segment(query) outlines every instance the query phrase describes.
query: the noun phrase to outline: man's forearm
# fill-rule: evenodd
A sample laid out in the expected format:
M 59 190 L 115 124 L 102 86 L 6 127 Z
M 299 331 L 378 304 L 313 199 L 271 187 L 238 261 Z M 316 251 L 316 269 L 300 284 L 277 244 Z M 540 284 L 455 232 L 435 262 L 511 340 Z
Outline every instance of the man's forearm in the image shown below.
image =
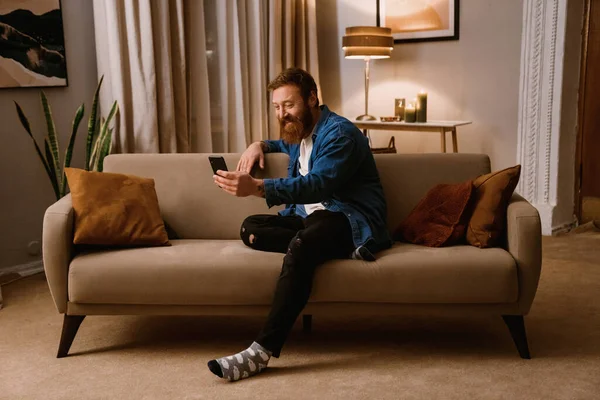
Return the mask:
M 257 142 L 260 146 L 263 153 L 268 153 L 269 151 L 269 146 L 263 141 L 259 141 L 261 142 Z
M 261 148 L 263 151 L 263 153 L 276 153 L 281 152 L 288 153 L 288 150 L 281 139 L 277 140 L 273 140 L 265 139 L 267 140 L 262 140 L 258 142 L 253 142 L 256 143 L 260 143 Z

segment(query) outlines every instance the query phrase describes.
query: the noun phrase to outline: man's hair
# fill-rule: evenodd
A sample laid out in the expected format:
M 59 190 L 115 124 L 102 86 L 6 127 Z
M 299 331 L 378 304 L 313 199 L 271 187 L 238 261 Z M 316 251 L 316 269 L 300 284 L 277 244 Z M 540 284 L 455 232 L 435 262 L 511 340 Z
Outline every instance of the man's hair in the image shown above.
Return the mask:
M 300 90 L 301 95 L 305 102 L 308 102 L 311 92 L 314 91 L 316 99 L 316 107 L 320 106 L 319 105 L 318 92 L 316 84 L 313 77 L 309 73 L 302 69 L 293 67 L 283 71 L 267 85 L 267 90 L 272 91 L 286 85 L 296 85 Z

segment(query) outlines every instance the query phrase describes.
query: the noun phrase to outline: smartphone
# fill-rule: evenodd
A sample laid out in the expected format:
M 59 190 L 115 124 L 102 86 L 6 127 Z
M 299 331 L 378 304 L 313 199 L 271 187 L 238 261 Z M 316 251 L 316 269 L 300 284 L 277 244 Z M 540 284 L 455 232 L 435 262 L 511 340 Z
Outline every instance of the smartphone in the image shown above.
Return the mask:
M 228 171 L 226 163 L 223 157 L 221 156 L 209 156 L 208 158 L 214 173 L 216 176 L 217 172 L 215 171 L 219 170 Z

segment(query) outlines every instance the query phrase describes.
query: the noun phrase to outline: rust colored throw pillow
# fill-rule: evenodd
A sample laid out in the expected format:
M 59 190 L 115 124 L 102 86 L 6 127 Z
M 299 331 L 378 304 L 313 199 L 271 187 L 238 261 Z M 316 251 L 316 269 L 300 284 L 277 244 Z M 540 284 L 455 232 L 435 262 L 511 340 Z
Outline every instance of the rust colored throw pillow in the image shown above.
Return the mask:
M 482 248 L 495 247 L 500 246 L 505 231 L 507 207 L 510 199 L 519 180 L 521 168 L 521 164 L 503 170 L 480 176 L 473 181 L 474 191 L 474 197 L 473 212 L 470 219 L 466 236 L 467 242 L 474 246 Z
M 473 189 L 472 180 L 456 184 L 440 184 L 430 189 L 406 218 L 398 227 L 394 233 L 394 239 L 432 247 L 449 246 L 454 245 L 464 240 L 465 233 L 470 214 L 470 201 Z
M 102 172 L 91 172 L 73 168 L 65 168 L 66 174 L 72 197 L 75 225 L 74 244 L 124 246 L 149 246 L 170 245 L 163 221 L 161 216 L 153 179 L 139 177 L 130 175 Z

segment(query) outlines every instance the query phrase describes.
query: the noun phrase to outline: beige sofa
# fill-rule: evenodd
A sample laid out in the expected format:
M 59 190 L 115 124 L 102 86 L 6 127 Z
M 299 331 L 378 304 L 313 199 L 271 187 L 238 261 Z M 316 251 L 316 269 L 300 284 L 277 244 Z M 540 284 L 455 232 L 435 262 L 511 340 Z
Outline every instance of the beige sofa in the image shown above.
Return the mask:
M 207 154 L 131 154 L 108 156 L 105 161 L 105 171 L 125 173 L 154 178 L 162 215 L 180 239 L 171 240 L 172 246 L 162 247 L 78 251 L 73 245 L 73 213 L 70 195 L 50 206 L 45 213 L 43 228 L 43 260 L 48 283 L 58 312 L 65 315 L 58 357 L 66 356 L 83 318 L 88 315 L 141 314 L 186 315 L 230 315 L 267 314 L 282 263 L 282 254 L 255 251 L 245 246 L 239 238 L 240 225 L 246 216 L 258 213 L 274 213 L 282 207 L 268 209 L 263 198 L 235 198 L 214 185 Z M 377 261 L 337 260 L 326 263 L 317 270 L 312 294 L 303 316 L 304 328 L 310 329 L 311 315 L 323 316 L 345 314 L 382 316 L 421 313 L 495 314 L 504 318 L 521 357 L 530 359 L 523 318 L 528 313 L 536 292 L 541 268 L 541 239 L 539 215 L 535 208 L 518 195 L 513 195 L 508 207 L 506 248 L 479 249 L 471 246 L 432 248 L 402 243 L 377 254 Z M 438 183 L 459 182 L 490 172 L 490 161 L 486 155 L 460 154 L 382 154 L 375 156 L 388 204 L 388 226 L 391 232 L 431 187 Z M 267 154 L 265 170 L 257 172 L 259 177 L 286 176 L 288 157 L 284 154 Z M 223 154 L 230 168 L 236 167 L 239 154 Z

